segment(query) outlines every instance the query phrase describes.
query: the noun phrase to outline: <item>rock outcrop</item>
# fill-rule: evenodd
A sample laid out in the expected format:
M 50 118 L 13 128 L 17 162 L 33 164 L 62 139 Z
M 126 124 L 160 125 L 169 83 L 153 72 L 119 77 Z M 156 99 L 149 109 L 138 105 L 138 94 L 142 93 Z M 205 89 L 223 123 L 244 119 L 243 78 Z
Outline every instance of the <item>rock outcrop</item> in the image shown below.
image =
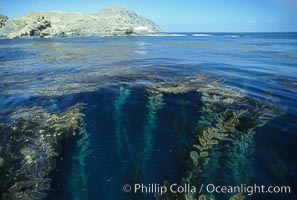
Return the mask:
M 111 8 L 105 9 L 93 14 L 88 14 L 65 12 L 59 12 L 55 11 L 51 12 L 37 12 L 31 13 L 16 19 L 11 19 L 5 18 L 1 24 L 6 24 L 0 26 L 0 37 L 9 38 L 43 37 L 74 37 L 103 36 L 115 36 L 138 35 L 145 35 L 157 33 L 161 31 L 155 23 L 148 19 L 143 17 L 128 9 L 120 7 Z
M 4 27 L 6 24 L 8 20 L 8 17 L 0 14 L 0 28 Z

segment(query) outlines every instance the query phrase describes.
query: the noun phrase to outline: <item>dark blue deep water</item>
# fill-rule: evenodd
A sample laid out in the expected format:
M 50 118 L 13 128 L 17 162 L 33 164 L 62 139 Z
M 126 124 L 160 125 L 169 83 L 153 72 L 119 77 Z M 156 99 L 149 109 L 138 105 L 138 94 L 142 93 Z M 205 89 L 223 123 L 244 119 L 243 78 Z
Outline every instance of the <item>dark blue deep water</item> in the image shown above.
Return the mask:
M 85 127 L 82 136 L 66 136 L 58 142 L 55 165 L 48 176 L 50 180 L 50 189 L 42 190 L 48 200 L 89 199 L 117 200 L 128 199 L 154 199 L 154 193 L 124 193 L 122 187 L 126 184 L 142 183 L 146 185 L 155 183 L 162 186 L 165 180 L 179 184 L 193 168 L 190 152 L 194 150 L 193 145 L 197 144 L 198 138 L 207 127 L 219 127 L 227 121 L 223 116 L 242 110 L 249 110 L 231 131 L 235 136 L 228 136 L 224 139 L 214 138 L 217 143 L 207 149 L 209 160 L 198 163 L 202 170 L 190 184 L 198 187 L 202 184 L 239 185 L 290 186 L 292 194 L 262 194 L 246 195 L 248 199 L 297 199 L 297 131 L 297 33 L 239 33 L 193 34 L 188 33 L 168 36 L 143 37 L 70 38 L 46 39 L 0 40 L 0 123 L 8 125 L 12 123 L 14 113 L 23 108 L 41 107 L 51 113 L 58 113 L 78 103 L 85 103 L 82 112 L 85 116 L 81 126 Z M 6 164 L 5 149 L 14 133 L 1 131 L 0 144 L 0 168 Z M 13 183 L 5 184 L 6 176 L 0 173 L 0 190 L 3 194 Z M 219 200 L 228 199 L 233 194 L 221 194 L 202 192 Z M 227 96 L 232 103 L 226 103 Z M 239 98 L 237 94 L 244 96 Z

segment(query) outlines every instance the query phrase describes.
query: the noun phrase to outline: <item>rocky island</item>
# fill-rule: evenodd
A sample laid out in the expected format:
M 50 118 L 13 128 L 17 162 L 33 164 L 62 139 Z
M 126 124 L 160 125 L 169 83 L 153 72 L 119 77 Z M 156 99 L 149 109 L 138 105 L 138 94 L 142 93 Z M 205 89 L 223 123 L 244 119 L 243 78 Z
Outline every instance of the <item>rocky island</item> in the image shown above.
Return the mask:
M 90 37 L 94 36 L 97 37 L 106 36 L 149 35 L 161 32 L 161 29 L 152 21 L 135 13 L 127 8 L 119 7 L 113 7 L 96 12 L 98 13 L 89 14 L 85 14 L 77 12 L 62 12 L 58 11 L 44 12 L 32 12 L 16 19 L 12 19 L 0 14 L 0 38 L 11 38 L 50 37 Z

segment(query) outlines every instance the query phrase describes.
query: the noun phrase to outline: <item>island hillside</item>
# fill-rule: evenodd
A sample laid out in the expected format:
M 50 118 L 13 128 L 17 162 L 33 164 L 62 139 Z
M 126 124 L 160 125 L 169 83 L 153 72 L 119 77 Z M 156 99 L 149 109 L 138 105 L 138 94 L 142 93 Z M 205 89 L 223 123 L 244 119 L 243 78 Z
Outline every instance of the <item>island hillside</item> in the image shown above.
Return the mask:
M 161 29 L 152 21 L 135 13 L 127 8 L 119 7 L 114 7 L 98 11 L 97 13 L 89 14 L 85 14 L 77 12 L 62 12 L 58 11 L 44 12 L 32 12 L 16 19 L 12 19 L 0 14 L 0 38 L 18 38 L 41 37 L 80 37 L 103 36 L 116 36 L 139 35 L 148 35 L 161 32 Z

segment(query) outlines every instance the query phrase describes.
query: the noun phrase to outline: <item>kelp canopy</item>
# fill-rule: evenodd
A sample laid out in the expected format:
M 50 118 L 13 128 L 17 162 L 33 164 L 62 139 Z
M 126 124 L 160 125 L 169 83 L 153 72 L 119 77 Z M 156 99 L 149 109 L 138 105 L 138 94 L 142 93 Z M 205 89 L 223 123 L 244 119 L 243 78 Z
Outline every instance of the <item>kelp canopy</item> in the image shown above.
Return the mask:
M 67 189 L 71 191 L 71 198 L 88 199 L 88 180 L 93 177 L 89 176 L 86 161 L 98 149 L 92 149 L 92 133 L 86 130 L 89 125 L 87 108 L 95 107 L 99 113 L 108 108 L 113 115 L 109 119 L 114 127 L 107 129 L 109 135 L 115 135 L 115 144 L 105 140 L 101 141 L 115 146 L 117 157 L 121 162 L 118 168 L 127 169 L 127 161 L 137 165 L 133 179 L 144 182 L 150 178 L 145 172 L 149 167 L 154 153 L 155 140 L 168 140 L 159 133 L 160 122 L 170 104 L 169 95 L 179 104 L 178 98 L 194 94 L 199 94 L 183 104 L 198 105 L 189 112 L 196 116 L 194 127 L 187 127 L 189 107 L 180 105 L 181 109 L 171 113 L 180 116 L 182 123 L 174 122 L 177 130 L 187 137 L 188 146 L 181 144 L 185 154 L 180 163 L 186 162 L 186 169 L 182 172 L 183 176 L 179 182 L 195 185 L 214 182 L 220 184 L 228 183 L 236 185 L 240 183 L 250 183 L 254 176 L 253 164 L 255 139 L 257 131 L 282 114 L 285 109 L 279 105 L 291 105 L 287 112 L 292 119 L 284 125 L 284 131 L 296 129 L 296 104 L 280 103 L 276 97 L 281 97 L 296 101 L 296 53 L 295 42 L 290 35 L 280 42 L 281 37 L 252 35 L 239 39 L 221 36 L 201 38 L 197 37 L 141 38 L 64 39 L 19 41 L 5 41 L 1 42 L 0 72 L 1 76 L 0 93 L 1 116 L 0 155 L 0 191 L 2 199 L 43 199 L 52 189 L 55 162 L 60 162 L 60 155 L 63 150 L 62 141 L 76 140 L 75 146 L 70 159 L 72 164 L 69 168 L 69 183 Z M 92 98 L 94 93 L 103 88 L 109 88 L 116 93 L 113 98 L 101 101 L 102 105 L 92 101 L 83 110 L 80 100 L 70 105 L 58 99 L 62 97 L 72 100 L 72 95 L 81 94 L 87 98 Z M 142 110 L 137 112 L 138 124 L 134 121 L 127 121 L 128 116 L 127 105 L 134 103 L 137 88 L 145 89 Z M 202 190 L 201 194 L 176 195 L 168 194 L 162 197 L 156 195 L 158 199 L 223 199 Z M 271 160 L 269 166 L 277 178 L 283 179 L 288 164 Z M 136 130 L 143 140 L 139 145 L 142 152 L 135 152 L 130 133 L 129 124 L 137 126 Z M 242 199 L 244 194 L 229 194 L 225 198 Z M 107 180 L 109 184 L 118 177 L 112 174 Z M 98 93 L 103 100 L 107 99 L 104 93 Z M 99 124 L 103 119 L 93 119 Z M 219 177 L 215 176 L 218 171 L 223 175 Z M 150 198 L 144 195 L 139 198 Z
M 200 93 L 202 105 L 199 111 L 200 118 L 195 131 L 196 138 L 193 138 L 193 143 L 187 157 L 188 168 L 180 184 L 188 183 L 196 185 L 206 182 L 213 182 L 212 175 L 219 167 L 219 160 L 225 158 L 224 167 L 227 171 L 225 179 L 232 180 L 232 184 L 250 183 L 252 175 L 252 163 L 254 137 L 257 128 L 263 126 L 270 120 L 282 114 L 282 110 L 277 105 L 275 100 L 271 95 L 262 100 L 249 98 L 244 92 L 227 86 L 226 80 L 212 74 L 201 74 L 179 77 L 172 77 L 170 73 L 162 77 L 151 74 L 131 73 L 117 77 L 117 82 L 106 82 L 116 73 L 101 74 L 99 79 L 95 80 L 98 72 L 89 72 L 88 77 L 80 76 L 80 82 L 73 82 L 59 86 L 55 79 L 54 84 L 41 88 L 25 88 L 21 90 L 5 90 L 6 94 L 12 95 L 26 93 L 34 95 L 43 95 L 56 96 L 73 93 L 78 93 L 95 90 L 108 86 L 120 86 L 119 96 L 114 100 L 114 116 L 117 141 L 118 155 L 122 160 L 122 141 L 126 140 L 129 147 L 127 135 L 123 123 L 122 108 L 131 94 L 133 87 L 143 87 L 149 93 L 146 108 L 146 122 L 143 128 L 145 143 L 143 152 L 144 156 L 141 166 L 141 170 L 146 170 L 148 159 L 152 150 L 152 133 L 156 128 L 158 112 L 167 104 L 162 95 L 171 94 L 183 94 L 191 92 Z M 44 199 L 51 188 L 51 173 L 55 168 L 55 163 L 61 149 L 60 141 L 68 137 L 77 137 L 77 150 L 73 158 L 72 177 L 72 183 L 69 187 L 73 192 L 73 199 L 88 199 L 85 191 L 79 192 L 78 188 L 87 187 L 88 175 L 85 169 L 85 158 L 91 154 L 89 136 L 84 127 L 84 121 L 83 104 L 78 104 L 63 111 L 58 109 L 54 111 L 49 111 L 39 106 L 25 107 L 14 110 L 10 108 L 2 112 L 5 123 L 1 124 L 0 175 L 1 180 L 0 189 L 2 199 Z M 165 199 L 170 200 L 213 199 L 217 197 L 207 194 L 204 190 L 202 194 L 172 194 L 168 193 L 162 196 L 155 194 L 157 200 Z M 244 199 L 243 194 L 234 194 L 230 199 Z M 64 75 L 69 77 L 63 77 L 64 82 L 72 79 L 71 75 Z M 130 158 L 135 162 L 132 153 Z M 165 180 L 165 186 L 169 184 Z

